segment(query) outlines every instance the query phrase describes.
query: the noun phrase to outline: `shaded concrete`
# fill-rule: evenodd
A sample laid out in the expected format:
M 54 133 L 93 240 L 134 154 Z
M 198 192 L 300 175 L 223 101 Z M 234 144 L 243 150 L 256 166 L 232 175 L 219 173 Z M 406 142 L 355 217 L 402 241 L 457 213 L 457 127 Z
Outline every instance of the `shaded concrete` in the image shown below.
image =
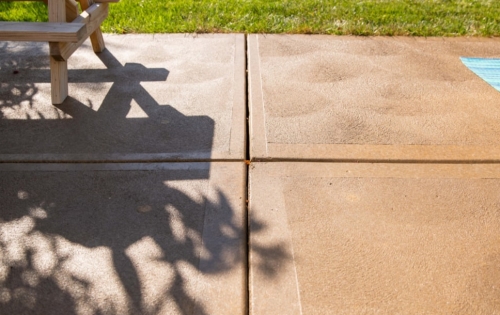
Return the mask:
M 141 314 L 245 314 L 246 304 L 246 241 L 245 187 L 246 169 L 244 163 L 105 164 L 0 164 L 0 314 L 97 314 L 108 315 Z
M 499 210 L 500 168 L 493 164 L 476 165 L 300 163 L 285 163 L 254 163 L 250 168 L 250 219 L 263 221 L 269 227 L 265 233 L 258 233 L 260 228 L 250 225 L 250 295 L 251 314 L 500 314 L 500 270 L 500 215 Z M 253 257 L 253 248 L 280 242 L 282 253 L 294 259 L 283 264 L 273 262 L 273 253 L 268 254 L 270 264 L 281 270 L 280 275 L 272 277 L 260 272 L 261 257 Z
M 251 158 L 319 159 L 332 160 L 387 160 L 412 161 L 432 160 L 447 161 L 500 161 L 500 106 L 500 93 L 474 74 L 461 63 L 459 56 L 500 57 L 500 42 L 496 39 L 453 38 L 382 38 L 291 35 L 249 35 L 248 43 L 251 126 Z
M 0 152 L 0 161 L 153 161 L 208 159 L 243 159 L 245 155 L 245 77 L 244 35 L 233 34 L 196 36 L 178 34 L 174 35 L 149 35 L 105 36 L 107 51 L 95 55 L 88 41 L 69 59 L 69 98 L 56 108 L 50 103 L 50 73 L 48 67 L 48 44 L 42 43 L 5 42 L 0 43 Z

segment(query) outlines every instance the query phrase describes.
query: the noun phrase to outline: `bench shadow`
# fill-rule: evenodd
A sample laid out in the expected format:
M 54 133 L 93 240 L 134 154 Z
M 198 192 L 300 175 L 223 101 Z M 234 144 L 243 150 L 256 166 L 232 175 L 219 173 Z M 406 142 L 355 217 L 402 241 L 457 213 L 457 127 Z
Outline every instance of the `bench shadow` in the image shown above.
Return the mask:
M 36 83 L 46 83 L 47 88 L 50 81 L 50 70 L 40 68 L 47 67 L 47 62 L 42 60 L 43 53 L 40 45 L 36 45 L 39 57 L 4 61 L 0 73 L 3 82 L 0 88 L 0 154 L 14 154 L 18 155 L 39 154 L 77 156 L 92 160 L 99 160 L 107 156 L 120 154 L 135 157 L 142 155 L 144 160 L 150 160 L 156 156 L 175 157 L 181 154 L 196 154 L 197 158 L 210 159 L 214 130 L 214 120 L 207 116 L 186 116 L 170 105 L 159 104 L 140 83 L 146 82 L 166 82 L 170 71 L 162 68 L 146 68 L 143 64 L 129 63 L 123 65 L 107 50 L 97 55 L 107 69 L 69 70 L 68 74 L 70 83 L 87 83 L 87 89 L 70 91 L 70 95 L 61 105 L 52 106 L 48 97 L 37 99 L 39 93 Z M 95 95 L 105 95 L 100 105 L 93 102 Z M 93 95 L 79 95 L 79 99 L 70 96 L 82 92 Z M 112 86 L 105 92 L 105 85 Z M 27 57 L 34 55 L 31 51 Z

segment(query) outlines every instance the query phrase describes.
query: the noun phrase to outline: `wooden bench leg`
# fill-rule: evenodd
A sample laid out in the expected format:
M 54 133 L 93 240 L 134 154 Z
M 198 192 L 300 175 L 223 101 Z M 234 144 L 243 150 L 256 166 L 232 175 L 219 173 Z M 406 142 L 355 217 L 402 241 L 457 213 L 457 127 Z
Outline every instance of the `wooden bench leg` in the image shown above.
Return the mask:
M 79 15 L 78 6 L 77 2 L 74 0 L 65 0 L 66 16 L 66 22 L 71 22 L 76 19 Z M 48 5 L 48 1 L 50 0 L 41 0 L 47 5 Z M 14 0 L 9 0 L 12 1 Z
M 100 29 L 97 29 L 95 32 L 90 35 L 90 37 L 94 52 L 99 53 L 104 51 L 105 49 L 105 45 L 102 33 Z
M 51 92 L 52 104 L 61 104 L 65 99 L 68 95 L 68 74 L 67 61 L 59 61 L 55 59 L 51 56 L 50 59 L 51 83 Z
M 101 29 L 99 26 L 90 36 L 91 41 L 94 52 L 97 53 L 103 52 L 105 49 L 105 45 Z M 81 9 L 83 10 L 87 10 L 94 2 L 93 0 L 80 0 Z
M 59 61 L 50 56 L 51 84 L 51 95 L 53 104 L 61 104 L 68 95 L 68 84 L 67 61 Z M 66 22 L 66 4 L 65 0 L 48 0 L 48 11 L 49 22 Z

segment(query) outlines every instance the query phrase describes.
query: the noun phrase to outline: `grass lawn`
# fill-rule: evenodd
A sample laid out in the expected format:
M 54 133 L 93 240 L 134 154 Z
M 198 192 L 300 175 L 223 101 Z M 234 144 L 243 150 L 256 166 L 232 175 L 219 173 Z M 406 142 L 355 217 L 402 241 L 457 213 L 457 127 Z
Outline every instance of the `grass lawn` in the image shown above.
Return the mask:
M 500 0 L 494 0 L 277 0 L 121 0 L 120 4 L 110 4 L 110 16 L 104 23 L 104 31 L 116 33 L 196 33 L 219 32 L 272 33 L 313 33 L 347 35 L 402 35 L 425 36 L 500 36 Z M 43 3 L 23 2 L 0 2 L 0 20 L 46 21 L 47 15 Z

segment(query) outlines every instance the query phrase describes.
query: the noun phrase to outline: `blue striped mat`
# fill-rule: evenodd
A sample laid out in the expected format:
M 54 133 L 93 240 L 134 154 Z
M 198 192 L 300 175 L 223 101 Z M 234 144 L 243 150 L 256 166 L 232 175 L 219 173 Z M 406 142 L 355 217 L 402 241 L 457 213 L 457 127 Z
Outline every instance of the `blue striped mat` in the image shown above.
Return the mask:
M 484 58 L 471 58 L 461 57 L 461 61 L 473 72 L 492 86 L 497 90 L 500 91 L 500 59 Z

